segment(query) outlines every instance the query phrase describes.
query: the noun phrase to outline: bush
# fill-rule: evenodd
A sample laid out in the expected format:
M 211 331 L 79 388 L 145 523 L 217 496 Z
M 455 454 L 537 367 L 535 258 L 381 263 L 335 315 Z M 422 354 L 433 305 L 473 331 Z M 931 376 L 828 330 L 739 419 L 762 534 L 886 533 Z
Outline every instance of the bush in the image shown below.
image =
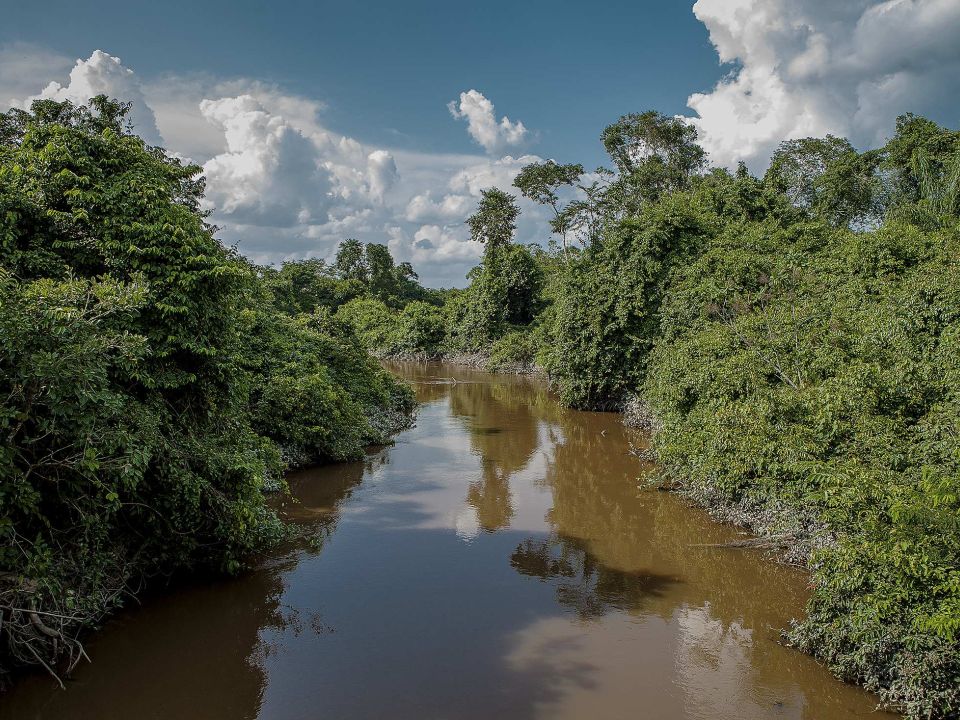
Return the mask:
M 400 312 L 397 325 L 390 342 L 391 352 L 395 354 L 420 354 L 432 357 L 438 354 L 445 337 L 444 313 L 439 308 L 421 301 L 415 301 L 410 303 Z
M 761 530 L 792 538 L 798 559 L 810 559 L 815 587 L 807 618 L 790 633 L 794 642 L 827 662 L 840 676 L 866 685 L 914 716 L 946 716 L 960 706 L 960 500 L 960 450 L 956 430 L 960 423 L 957 385 L 960 360 L 960 294 L 954 280 L 960 268 L 960 239 L 956 231 L 926 233 L 912 226 L 889 224 L 873 233 L 850 233 L 815 224 L 780 231 L 758 224 L 726 231 L 681 275 L 670 289 L 663 312 L 663 337 L 651 359 L 645 394 L 663 426 L 654 441 L 664 472 L 704 503 L 727 512 L 734 507 Z
M 124 131 L 126 107 L 100 97 L 83 106 L 39 100 L 30 111 L 0 114 L 0 426 L 4 438 L 0 467 L 0 673 L 19 663 L 72 666 L 80 657 L 78 635 L 149 577 L 197 567 L 236 572 L 247 556 L 280 538 L 281 524 L 265 504 L 263 490 L 282 470 L 280 450 L 310 459 L 356 457 L 363 443 L 378 441 L 411 405 L 411 395 L 371 362 L 351 332 L 320 315 L 309 318 L 285 315 L 258 273 L 216 240 L 200 209 L 203 186 L 198 167 L 184 165 Z
M 365 346 L 379 353 L 388 353 L 392 343 L 392 336 L 397 324 L 397 313 L 386 306 L 382 301 L 373 298 L 365 297 L 352 300 L 340 307 L 337 311 L 335 317 L 351 326 Z
M 662 292 L 674 267 L 689 257 L 715 222 L 708 208 L 697 207 L 686 194 L 671 196 L 671 202 L 647 208 L 641 216 L 620 222 L 609 228 L 603 238 L 573 263 L 562 284 L 556 304 L 550 345 L 545 358 L 545 366 L 565 403 L 579 408 L 609 408 L 621 406 L 627 394 L 641 385 L 647 357 L 657 333 L 657 313 Z
M 541 346 L 539 328 L 523 328 L 508 332 L 492 344 L 488 365 L 488 369 L 492 371 L 530 371 L 535 365 L 537 356 Z
M 259 434 L 274 441 L 281 451 L 287 465 L 359 459 L 368 445 L 385 443 L 389 435 L 402 427 L 414 405 L 409 388 L 400 385 L 370 357 L 351 326 L 321 309 L 312 315 L 287 316 L 266 305 L 256 312 L 255 321 L 249 332 L 248 364 L 256 379 L 250 398 L 252 425 Z

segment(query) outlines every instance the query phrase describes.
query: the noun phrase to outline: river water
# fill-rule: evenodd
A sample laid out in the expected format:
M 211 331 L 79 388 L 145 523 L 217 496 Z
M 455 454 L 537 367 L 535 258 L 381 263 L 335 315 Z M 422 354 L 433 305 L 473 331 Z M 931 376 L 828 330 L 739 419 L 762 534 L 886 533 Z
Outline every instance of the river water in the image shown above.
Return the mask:
M 623 428 L 617 415 L 564 410 L 537 381 L 441 365 L 393 364 L 391 369 L 414 383 L 422 404 L 415 427 L 361 462 L 306 470 L 289 477 L 294 499 L 280 509 L 306 536 L 259 562 L 253 571 L 239 578 L 184 586 L 120 614 L 87 644 L 93 663 L 79 667 L 63 692 L 43 675 L 28 676 L 0 700 L 1 720 L 123 718 L 176 720 L 381 718 L 400 719 L 705 719 L 804 718 L 819 720 L 876 717 L 874 697 L 836 680 L 813 660 L 778 643 L 779 630 L 801 614 L 808 593 L 804 573 L 771 562 L 755 551 L 701 547 L 741 537 L 670 494 L 644 488 L 640 479 L 649 470 L 629 451 L 644 444 L 643 435 Z

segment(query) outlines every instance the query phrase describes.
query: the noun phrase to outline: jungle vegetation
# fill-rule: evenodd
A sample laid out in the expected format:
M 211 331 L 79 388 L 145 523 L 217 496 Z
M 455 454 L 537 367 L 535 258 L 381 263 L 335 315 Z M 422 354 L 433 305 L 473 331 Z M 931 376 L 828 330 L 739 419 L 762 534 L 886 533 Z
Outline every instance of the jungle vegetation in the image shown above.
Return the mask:
M 282 470 L 296 464 L 359 458 L 368 444 L 382 443 L 409 419 L 413 394 L 376 363 L 348 324 L 331 315 L 336 299 L 372 282 L 387 303 L 412 292 L 409 267 L 392 268 L 378 248 L 367 248 L 371 276 L 334 282 L 315 263 L 277 269 L 255 267 L 218 241 L 200 206 L 204 187 L 199 167 L 183 163 L 132 134 L 126 120 L 129 107 L 100 96 L 85 106 L 45 101 L 0 115 L 0 474 L 0 675 L 20 665 L 42 665 L 54 674 L 68 673 L 83 655 L 82 632 L 150 582 L 191 568 L 236 573 L 251 554 L 269 547 L 283 535 L 283 527 L 265 501 L 265 490 L 282 488 Z M 318 280 L 304 284 L 305 272 Z
M 651 427 L 659 469 L 656 481 L 680 490 L 722 518 L 747 525 L 812 572 L 813 593 L 807 617 L 788 630 L 787 640 L 827 663 L 839 677 L 864 685 L 913 718 L 958 717 L 960 704 L 960 133 L 909 113 L 898 118 L 894 135 L 884 146 L 860 152 L 842 137 L 808 138 L 783 141 L 763 176 L 711 167 L 691 125 L 650 111 L 624 116 L 600 135 L 614 167 L 586 173 L 580 164 L 538 163 L 524 168 L 513 183 L 518 193 L 547 208 L 546 248 L 516 244 L 517 197 L 498 189 L 487 190 L 467 222 L 472 238 L 484 244 L 482 262 L 469 273 L 469 287 L 398 308 L 371 297 L 352 299 L 337 310 L 378 353 L 481 358 L 490 368 L 540 369 L 566 404 L 587 409 L 638 409 Z
M 652 482 L 679 490 L 723 519 L 745 524 L 810 571 L 813 590 L 806 617 L 786 632 L 786 639 L 913 718 L 949 718 L 960 714 L 960 143 L 960 133 L 907 113 L 885 146 L 861 151 L 841 137 L 790 139 L 781 144 L 763 175 L 711 167 L 691 125 L 653 111 L 623 116 L 600 134 L 612 166 L 588 172 L 578 163 L 537 162 L 518 173 L 514 193 L 487 189 L 466 226 L 484 250 L 464 289 L 426 290 L 408 263 L 396 264 L 385 245 L 345 240 L 332 263 L 312 260 L 259 269 L 219 243 L 200 208 L 200 171 L 140 142 L 125 125 L 123 106 L 100 97 L 85 108 L 45 101 L 0 117 L 0 383 L 0 430 L 9 438 L 0 455 L 0 634 L 4 663 L 71 663 L 77 658 L 76 633 L 151 577 L 203 565 L 232 570 L 282 532 L 262 496 L 289 464 L 356 457 L 370 442 L 381 442 L 408 414 L 412 397 L 367 356 L 469 359 L 495 369 L 543 372 L 565 404 L 584 409 L 634 410 L 650 427 L 659 470 Z M 544 246 L 517 243 L 518 195 L 545 207 Z

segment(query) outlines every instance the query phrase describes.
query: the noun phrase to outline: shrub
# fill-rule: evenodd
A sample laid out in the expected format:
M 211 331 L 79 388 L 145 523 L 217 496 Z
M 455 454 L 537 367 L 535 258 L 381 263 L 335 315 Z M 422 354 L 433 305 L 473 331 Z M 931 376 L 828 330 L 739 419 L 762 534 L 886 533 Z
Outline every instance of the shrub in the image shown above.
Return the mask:
M 541 344 L 538 328 L 521 328 L 506 333 L 492 345 L 488 367 L 491 371 L 511 371 L 518 370 L 529 371 L 535 366 L 536 360 Z
M 336 317 L 351 326 L 366 346 L 374 351 L 388 352 L 391 346 L 393 333 L 397 323 L 397 313 L 386 306 L 382 301 L 368 297 L 351 300 L 339 308 L 336 313 Z
M 5 438 L 0 461 L 0 673 L 20 663 L 71 666 L 80 658 L 79 634 L 148 578 L 197 567 L 236 572 L 249 554 L 268 546 L 281 536 L 281 524 L 265 504 L 263 490 L 282 470 L 280 448 L 311 460 L 355 457 L 365 442 L 379 442 L 411 405 L 411 395 L 371 362 L 352 332 L 323 316 L 287 316 L 257 272 L 216 240 L 200 209 L 203 186 L 197 166 L 185 165 L 125 131 L 126 107 L 101 97 L 84 106 L 39 100 L 29 113 L 15 110 L 0 116 L 0 429 Z
M 960 244 L 957 232 L 925 232 L 909 225 L 888 224 L 874 233 L 851 233 L 813 224 L 781 231 L 759 224 L 725 232 L 678 277 L 668 294 L 662 314 L 664 334 L 651 359 L 645 393 L 662 425 L 654 443 L 665 473 L 707 505 L 744 510 L 765 531 L 794 537 L 797 557 L 810 560 L 815 585 L 808 615 L 790 634 L 795 643 L 826 661 L 841 676 L 864 684 L 914 716 L 946 716 L 960 707 L 958 635 L 960 628 L 960 449 L 956 432 L 960 419 L 956 388 L 960 363 L 960 293 L 953 279 L 960 268 Z
M 437 356 L 445 337 L 444 313 L 436 306 L 420 301 L 415 301 L 410 303 L 400 312 L 397 325 L 391 339 L 391 352 L 398 354 L 422 354 L 428 356 Z

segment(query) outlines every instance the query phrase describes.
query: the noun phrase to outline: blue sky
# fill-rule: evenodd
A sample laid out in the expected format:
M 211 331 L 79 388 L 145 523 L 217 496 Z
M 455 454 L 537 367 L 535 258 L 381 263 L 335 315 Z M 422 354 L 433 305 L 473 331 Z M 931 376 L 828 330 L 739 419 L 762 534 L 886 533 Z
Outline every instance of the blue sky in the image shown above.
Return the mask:
M 38 96 L 81 101 L 100 91 L 132 102 L 136 128 L 147 140 L 202 165 L 220 238 L 260 263 L 331 255 L 344 237 L 388 243 L 398 260 L 411 260 L 429 285 L 460 285 L 482 249 L 469 241 L 463 221 L 486 186 L 510 189 L 514 174 L 526 163 L 547 158 L 593 167 L 606 162 L 598 138 L 603 127 L 624 113 L 649 109 L 687 117 L 715 165 L 730 167 L 742 160 L 760 174 L 780 140 L 832 133 L 848 137 L 861 148 L 882 144 L 902 111 L 921 113 L 953 128 L 960 125 L 960 2 L 949 0 L 667 0 L 652 2 L 290 2 L 54 2 L 8 4 L 0 30 L 0 105 L 25 107 Z M 545 243 L 549 238 L 543 210 L 524 202 L 518 241 Z
M 536 151 L 579 159 L 594 165 L 604 161 L 598 139 L 600 129 L 623 113 L 653 106 L 668 114 L 685 112 L 689 92 L 712 86 L 722 73 L 705 26 L 694 17 L 689 3 L 676 0 L 649 2 L 455 2 L 439 0 L 396 2 L 170 2 L 160 3 L 100 2 L 94 14 L 85 2 L 17 3 L 6 10 L 0 42 L 27 41 L 82 58 L 98 47 L 120 58 L 142 76 L 204 72 L 223 78 L 246 77 L 277 83 L 290 92 L 324 101 L 327 127 L 369 143 L 441 152 L 467 152 L 472 149 L 463 129 L 451 121 L 445 105 L 464 89 L 477 88 L 506 112 L 537 131 Z

